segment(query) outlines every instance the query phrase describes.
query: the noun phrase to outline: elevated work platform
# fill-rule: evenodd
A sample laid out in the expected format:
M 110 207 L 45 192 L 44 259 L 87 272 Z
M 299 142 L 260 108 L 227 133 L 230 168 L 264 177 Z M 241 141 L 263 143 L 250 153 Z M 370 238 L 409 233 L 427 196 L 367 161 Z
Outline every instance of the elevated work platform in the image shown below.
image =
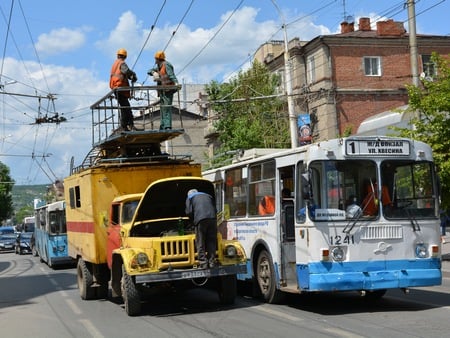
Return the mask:
M 109 92 L 90 107 L 92 112 L 92 148 L 81 165 L 75 167 L 72 160 L 71 167 L 71 174 L 91 167 L 108 163 L 127 163 L 163 161 L 191 161 L 191 155 L 171 155 L 161 151 L 161 143 L 172 139 L 183 134 L 185 129 L 171 129 L 161 130 L 153 128 L 153 112 L 160 108 L 157 90 L 176 90 L 174 97 L 173 113 L 177 112 L 182 125 L 178 91 L 180 86 L 141 86 L 137 87 L 123 87 Z M 115 98 L 117 91 L 127 91 L 131 91 L 130 106 L 134 115 L 139 112 L 139 124 L 135 124 L 137 130 L 125 131 L 120 127 L 120 120 L 121 108 Z
M 92 113 L 92 146 L 101 146 L 104 142 L 108 143 L 110 138 L 115 138 L 115 135 L 125 133 L 121 129 L 120 124 L 121 108 L 116 99 L 116 93 L 123 91 L 130 91 L 131 95 L 129 102 L 134 116 L 140 115 L 140 123 L 135 125 L 138 131 L 146 131 L 150 130 L 155 131 L 153 117 L 155 111 L 160 109 L 158 94 L 159 90 L 171 91 L 175 91 L 172 109 L 173 117 L 177 114 L 181 122 L 181 126 L 183 126 L 181 118 L 179 90 L 181 86 L 135 86 L 131 87 L 122 87 L 111 91 L 90 106 Z M 161 134 L 168 136 L 168 139 L 175 137 L 171 132 Z M 165 141 L 160 138 L 159 142 Z

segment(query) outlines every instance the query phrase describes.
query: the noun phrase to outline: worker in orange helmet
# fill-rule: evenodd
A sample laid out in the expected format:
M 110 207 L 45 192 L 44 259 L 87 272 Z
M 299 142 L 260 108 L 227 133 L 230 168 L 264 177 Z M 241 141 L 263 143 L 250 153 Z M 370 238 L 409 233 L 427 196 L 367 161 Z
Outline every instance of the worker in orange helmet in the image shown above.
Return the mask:
M 110 87 L 112 90 L 124 87 L 130 87 L 129 79 L 133 83 L 137 81 L 136 73 L 129 68 L 125 61 L 127 57 L 127 52 L 124 48 L 117 50 L 117 60 L 113 63 L 110 74 Z M 131 96 L 130 90 L 116 90 L 115 93 L 121 112 L 120 121 L 122 129 L 125 131 L 135 130 L 132 111 L 130 107 L 129 99 Z
M 147 72 L 147 74 L 153 76 L 154 81 L 157 82 L 157 85 L 168 86 L 178 85 L 178 81 L 175 75 L 173 65 L 167 61 L 164 51 L 157 51 L 154 56 L 155 60 L 155 66 Z M 160 98 L 160 109 L 161 119 L 160 130 L 172 129 L 172 109 L 173 95 L 178 90 L 168 89 L 161 89 L 157 91 Z

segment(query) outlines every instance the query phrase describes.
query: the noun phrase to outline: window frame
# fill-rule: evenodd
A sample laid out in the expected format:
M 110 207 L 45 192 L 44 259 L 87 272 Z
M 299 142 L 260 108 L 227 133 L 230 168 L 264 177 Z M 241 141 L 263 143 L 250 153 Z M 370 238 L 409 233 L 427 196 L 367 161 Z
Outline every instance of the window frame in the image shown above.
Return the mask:
M 364 56 L 362 62 L 363 71 L 365 76 L 373 77 L 377 77 L 382 76 L 382 60 L 380 56 Z M 367 61 L 371 62 L 368 65 L 370 69 L 369 70 L 366 66 L 366 61 Z M 376 67 L 374 67 L 373 62 L 374 61 L 376 61 Z M 377 68 L 376 69 L 375 73 L 373 68 Z

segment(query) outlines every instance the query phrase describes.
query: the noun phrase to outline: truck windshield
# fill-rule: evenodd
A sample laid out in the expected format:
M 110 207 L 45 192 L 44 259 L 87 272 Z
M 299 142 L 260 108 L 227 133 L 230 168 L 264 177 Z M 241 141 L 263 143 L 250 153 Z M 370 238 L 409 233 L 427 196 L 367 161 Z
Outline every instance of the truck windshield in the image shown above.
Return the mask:
M 135 200 L 133 201 L 129 201 L 124 203 L 122 211 L 122 218 L 121 222 L 122 224 L 124 223 L 131 222 L 138 204 L 139 202 L 139 200 Z

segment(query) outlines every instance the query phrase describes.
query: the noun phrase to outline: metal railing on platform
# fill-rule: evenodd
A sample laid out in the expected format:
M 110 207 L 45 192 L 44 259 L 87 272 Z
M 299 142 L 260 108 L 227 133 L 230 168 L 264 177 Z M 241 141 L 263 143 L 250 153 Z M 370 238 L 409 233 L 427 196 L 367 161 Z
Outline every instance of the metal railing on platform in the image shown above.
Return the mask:
M 160 111 L 160 101 L 158 97 L 158 91 L 174 91 L 174 102 L 172 105 L 173 112 L 178 112 L 182 127 L 182 122 L 179 91 L 182 87 L 173 85 L 171 86 L 142 86 L 122 87 L 112 90 L 89 107 L 92 113 L 92 145 L 100 144 L 105 141 L 116 132 L 121 132 L 120 122 L 121 112 L 121 108 L 130 108 L 134 113 L 139 111 L 139 116 L 134 116 L 138 121 L 137 130 L 154 130 L 155 112 Z M 117 100 L 117 92 L 123 92 L 129 91 L 131 95 L 129 99 L 130 107 L 126 107 L 120 106 Z

